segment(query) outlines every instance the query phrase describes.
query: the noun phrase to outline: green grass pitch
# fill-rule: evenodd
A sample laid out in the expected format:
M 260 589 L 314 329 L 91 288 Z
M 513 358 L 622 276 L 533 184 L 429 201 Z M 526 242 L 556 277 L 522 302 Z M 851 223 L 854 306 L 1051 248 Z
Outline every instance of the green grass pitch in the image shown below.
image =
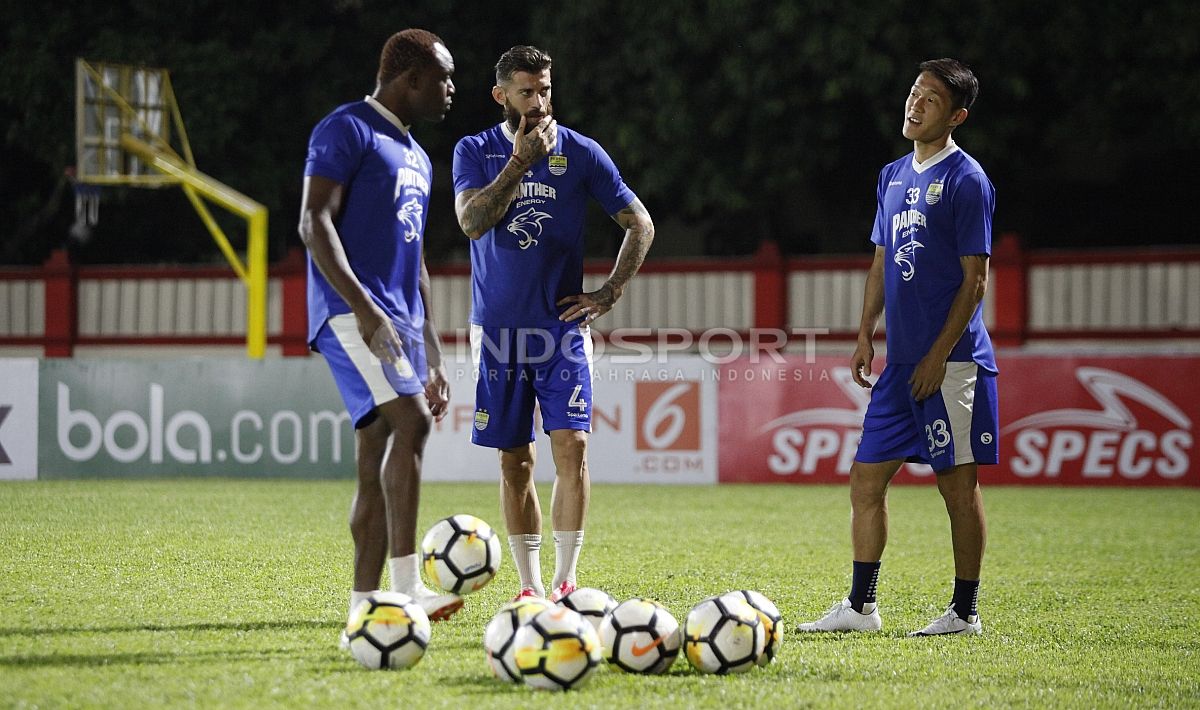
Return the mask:
M 879 635 L 800 637 L 791 632 L 796 623 L 817 616 L 845 592 L 849 579 L 848 501 L 845 487 L 768 486 L 674 487 L 596 486 L 580 565 L 581 583 L 606 589 L 619 599 L 646 595 L 662 601 L 680 620 L 704 596 L 739 588 L 758 589 L 778 604 L 788 625 L 780 656 L 771 666 L 737 677 L 700 676 L 681 657 L 666 677 L 634 677 L 603 668 L 567 700 L 569 707 L 1111 707 L 1200 705 L 1200 599 L 1194 579 L 1200 564 L 1200 490 L 985 488 L 991 534 L 981 593 L 982 638 L 906 639 L 902 635 L 938 615 L 948 601 L 953 577 L 945 510 L 933 486 L 896 487 L 891 491 L 891 536 L 878 590 L 885 628 Z M 353 486 L 347 481 L 184 480 L 0 483 L 0 707 L 394 707 L 517 708 L 562 701 L 490 678 L 482 647 L 482 629 L 495 610 L 515 592 L 516 578 L 506 549 L 501 574 L 452 620 L 435 626 L 429 652 L 413 671 L 365 671 L 336 646 L 346 610 L 351 546 L 345 520 Z M 429 484 L 423 490 L 421 530 L 452 512 L 470 512 L 500 526 L 496 485 Z M 549 534 L 542 562 L 548 580 L 554 564 Z

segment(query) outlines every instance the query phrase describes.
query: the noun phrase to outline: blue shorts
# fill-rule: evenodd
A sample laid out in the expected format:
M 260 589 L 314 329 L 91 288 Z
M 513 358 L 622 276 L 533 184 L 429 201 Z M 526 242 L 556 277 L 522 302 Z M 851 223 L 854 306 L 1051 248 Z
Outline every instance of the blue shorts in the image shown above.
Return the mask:
M 412 396 L 422 393 L 428 375 L 423 339 L 405 334 L 401 329 L 396 328 L 403 347 L 403 357 L 398 363 L 386 365 L 373 355 L 359 334 L 355 317 L 351 314 L 341 314 L 328 319 L 319 331 L 314 342 L 315 349 L 323 355 L 330 368 L 347 410 L 356 428 L 371 424 L 376 406 L 401 396 Z
M 556 328 L 512 328 L 471 326 L 472 355 L 477 377 L 476 402 L 472 440 L 477 445 L 495 448 L 511 448 L 525 445 L 534 440 L 534 417 L 535 403 L 540 406 L 543 429 L 547 432 L 564 429 L 590 431 L 592 403 L 592 345 L 589 327 L 566 323 Z
M 887 364 L 873 389 L 864 420 L 862 437 L 855 460 L 866 464 L 897 460 L 929 464 L 937 472 L 965 463 L 994 464 L 998 463 L 998 404 L 996 375 L 971 362 L 948 362 L 944 381 L 939 391 L 919 403 L 913 399 L 909 382 L 916 365 Z

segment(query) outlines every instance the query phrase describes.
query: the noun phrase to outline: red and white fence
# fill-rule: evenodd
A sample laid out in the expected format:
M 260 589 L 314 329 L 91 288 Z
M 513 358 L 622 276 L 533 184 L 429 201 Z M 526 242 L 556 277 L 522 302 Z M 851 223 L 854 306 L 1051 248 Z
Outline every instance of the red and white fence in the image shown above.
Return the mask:
M 47 357 L 70 356 L 78 345 L 235 345 L 244 341 L 246 328 L 245 294 L 240 282 L 224 267 L 158 266 L 76 266 L 59 250 L 41 267 L 0 269 L 0 346 L 40 347 Z M 1139 338 L 1146 339 L 1200 338 L 1200 249 L 1138 249 L 1064 252 L 1024 250 L 1013 234 L 1000 237 L 992 256 L 990 293 L 985 301 L 985 319 L 999 345 L 1018 345 L 1030 340 Z M 718 328 L 744 333 L 754 329 L 827 329 L 831 338 L 852 338 L 856 334 L 869 256 L 784 258 L 768 243 L 754 258 L 647 262 L 614 310 L 601 323 L 601 331 L 624 329 L 648 335 L 662 328 L 695 333 Z M 268 340 L 288 356 L 307 353 L 304 254 L 295 250 L 270 269 Z M 439 325 L 451 341 L 463 337 L 472 298 L 468 265 L 433 268 L 433 298 Z M 586 268 L 585 289 L 600 285 L 612 263 L 591 263 Z

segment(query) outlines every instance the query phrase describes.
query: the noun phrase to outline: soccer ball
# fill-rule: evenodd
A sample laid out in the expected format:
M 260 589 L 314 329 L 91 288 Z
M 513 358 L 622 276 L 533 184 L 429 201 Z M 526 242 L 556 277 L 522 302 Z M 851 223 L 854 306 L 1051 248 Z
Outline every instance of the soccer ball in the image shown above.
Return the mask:
M 599 633 L 605 660 L 619 669 L 627 672 L 647 674 L 659 674 L 667 670 L 677 658 L 680 646 L 680 634 L 678 622 L 665 607 L 651 599 L 633 598 L 621 603 L 610 613 L 603 618 Z
M 558 604 L 578 613 L 591 623 L 598 633 L 604 617 L 617 607 L 617 601 L 606 592 L 597 588 L 578 588 L 561 599 Z
M 766 638 L 765 628 L 757 611 L 742 599 L 729 595 L 722 597 L 709 597 L 693 607 L 686 618 L 683 631 L 685 651 L 689 663 L 700 672 L 720 674 L 743 672 L 755 667 L 765 648 Z
M 501 548 L 498 535 L 485 521 L 467 514 L 459 514 L 441 520 L 431 527 L 422 540 L 422 550 L 425 572 L 432 582 L 445 591 L 456 594 L 469 594 L 479 590 L 495 577 L 501 558 Z
M 408 595 L 395 592 L 375 592 L 357 605 L 352 612 L 347 623 L 346 632 L 351 653 L 360 664 L 370 669 L 405 669 L 416 665 L 424 655 L 431 635 L 430 621 L 422 608 Z
M 526 684 L 536 688 L 551 690 L 567 690 L 580 687 L 594 672 L 601 662 L 601 651 L 598 637 L 592 625 L 577 613 L 563 607 L 555 607 L 538 613 L 518 630 L 513 640 L 515 664 Z
M 756 591 L 748 590 L 740 590 L 727 593 L 723 597 L 730 597 L 743 600 L 758 612 L 760 620 L 764 625 L 766 643 L 764 651 L 757 661 L 759 666 L 765 666 L 773 660 L 779 651 L 781 645 L 784 626 L 781 615 L 775 604 L 762 594 Z
M 553 604 L 546 599 L 535 597 L 525 597 L 506 604 L 497 612 L 485 628 L 484 643 L 489 667 L 495 677 L 508 682 L 520 682 L 521 674 L 517 669 L 513 655 L 514 647 L 514 638 L 518 630 L 528 621 L 542 611 L 554 608 Z

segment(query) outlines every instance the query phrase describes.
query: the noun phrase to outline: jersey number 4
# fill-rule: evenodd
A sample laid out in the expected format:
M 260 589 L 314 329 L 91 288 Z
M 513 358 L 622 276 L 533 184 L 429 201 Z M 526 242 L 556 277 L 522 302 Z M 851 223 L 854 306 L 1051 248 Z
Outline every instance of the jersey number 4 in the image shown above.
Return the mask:
M 581 411 L 586 411 L 587 407 L 587 402 L 581 398 L 582 385 L 575 385 L 574 389 L 568 403 L 569 407 L 578 409 Z

